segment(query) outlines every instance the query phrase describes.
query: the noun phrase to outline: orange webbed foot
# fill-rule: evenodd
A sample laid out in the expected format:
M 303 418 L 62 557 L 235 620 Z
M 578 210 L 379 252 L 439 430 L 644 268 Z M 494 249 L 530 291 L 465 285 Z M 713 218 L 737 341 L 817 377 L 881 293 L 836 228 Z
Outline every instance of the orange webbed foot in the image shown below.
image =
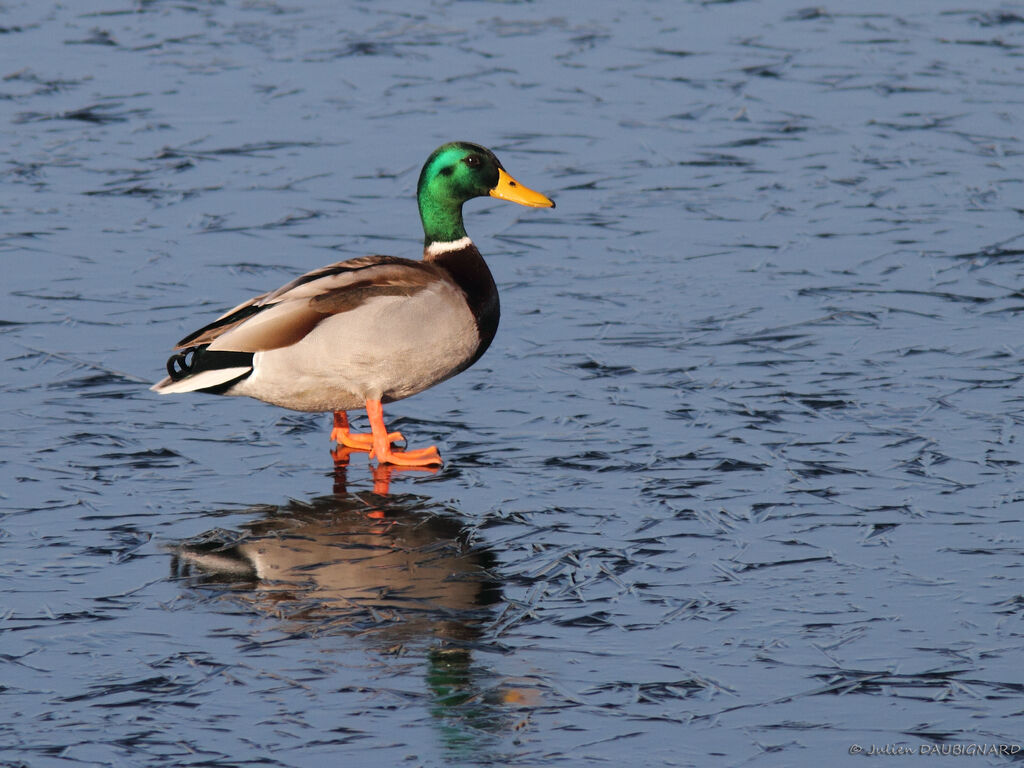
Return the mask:
M 391 441 L 384 422 L 381 401 L 377 399 L 366 399 L 367 414 L 371 425 L 373 440 L 372 450 L 370 454 L 370 458 L 376 458 L 380 464 L 392 464 L 397 466 L 426 468 L 439 465 L 443 463 L 437 448 L 433 446 L 421 449 L 402 451 L 395 451 L 391 449 Z
M 375 449 L 370 452 L 370 458 L 375 458 L 382 464 L 392 464 L 397 466 L 425 468 L 444 464 L 435 445 L 426 448 L 403 451 L 391 451 L 390 446 L 380 456 Z
M 373 445 L 373 436 L 369 434 L 353 433 L 347 432 L 343 434 L 336 436 L 332 429 L 331 439 L 348 448 L 359 451 L 372 451 Z M 390 443 L 401 442 L 405 440 L 404 436 L 399 432 L 391 432 L 387 434 L 387 438 Z
M 330 440 L 353 450 L 360 451 L 373 451 L 373 434 L 350 433 L 347 416 L 344 411 L 334 412 L 334 425 L 330 434 Z M 404 436 L 399 432 L 388 432 L 387 437 L 389 443 L 404 442 Z

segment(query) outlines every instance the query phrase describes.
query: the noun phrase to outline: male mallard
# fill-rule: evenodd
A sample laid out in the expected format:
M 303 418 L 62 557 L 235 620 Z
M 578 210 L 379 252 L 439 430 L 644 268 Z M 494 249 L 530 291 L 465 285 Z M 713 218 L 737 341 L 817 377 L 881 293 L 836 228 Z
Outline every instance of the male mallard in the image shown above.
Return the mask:
M 423 261 L 379 255 L 360 257 L 316 269 L 271 292 L 252 298 L 181 340 L 167 363 L 168 376 L 151 388 L 162 394 L 196 391 L 250 397 L 295 410 L 314 412 L 334 411 L 335 423 L 330 438 L 356 450 L 366 450 L 381 463 L 420 467 L 442 462 L 436 447 L 404 451 L 392 450 L 391 442 L 403 439 L 399 433 L 388 433 L 383 420 L 382 404 L 412 396 L 468 368 L 484 353 L 496 333 L 499 317 L 498 291 L 486 263 L 464 229 L 461 206 L 471 198 L 488 195 L 532 207 L 554 207 L 552 200 L 515 182 L 491 151 L 474 143 L 456 142 L 440 146 L 427 160 L 418 180 L 417 197 L 425 238 Z M 346 411 L 365 406 L 371 424 L 371 435 L 349 433 Z

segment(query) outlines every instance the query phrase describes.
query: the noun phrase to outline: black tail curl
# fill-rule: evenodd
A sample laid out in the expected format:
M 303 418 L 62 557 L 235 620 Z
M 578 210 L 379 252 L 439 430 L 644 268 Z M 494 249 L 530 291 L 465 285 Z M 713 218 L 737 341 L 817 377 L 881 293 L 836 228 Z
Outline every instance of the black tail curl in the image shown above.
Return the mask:
M 196 358 L 205 347 L 203 346 L 193 346 L 173 355 L 167 360 L 166 367 L 169 375 L 172 381 L 179 381 L 196 372 L 195 368 Z
M 249 366 L 253 365 L 253 352 L 223 351 L 219 350 L 213 351 L 208 350 L 208 344 L 203 344 L 186 348 L 171 356 L 167 361 L 166 367 L 171 380 L 176 382 L 203 371 Z

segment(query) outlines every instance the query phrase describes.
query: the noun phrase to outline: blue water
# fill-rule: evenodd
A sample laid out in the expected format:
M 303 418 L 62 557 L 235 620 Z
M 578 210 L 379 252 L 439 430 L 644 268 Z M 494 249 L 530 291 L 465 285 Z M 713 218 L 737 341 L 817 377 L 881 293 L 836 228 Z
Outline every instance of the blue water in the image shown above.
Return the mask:
M 804 2 L 227 2 L 87 0 L 63 4 L 16 0 L 0 5 L 0 355 L 0 764 L 33 766 L 608 765 L 861 765 L 877 749 L 1021 745 L 1024 731 L 1024 535 L 1022 359 L 1024 10 L 1019 3 L 876 3 L 808 7 Z M 515 178 L 557 200 L 553 212 L 473 200 L 465 218 L 502 291 L 502 326 L 488 354 L 467 373 L 385 411 L 415 446 L 436 442 L 447 462 L 441 472 L 373 472 L 363 453 L 334 468 L 328 442 L 330 417 L 287 412 L 254 401 L 150 393 L 173 342 L 236 304 L 321 264 L 373 252 L 415 257 L 422 246 L 413 193 L 420 166 L 434 146 L 458 138 L 491 146 Z M 917 756 L 917 760 L 959 765 L 968 757 Z M 1012 757 L 984 754 L 971 764 L 1001 765 Z

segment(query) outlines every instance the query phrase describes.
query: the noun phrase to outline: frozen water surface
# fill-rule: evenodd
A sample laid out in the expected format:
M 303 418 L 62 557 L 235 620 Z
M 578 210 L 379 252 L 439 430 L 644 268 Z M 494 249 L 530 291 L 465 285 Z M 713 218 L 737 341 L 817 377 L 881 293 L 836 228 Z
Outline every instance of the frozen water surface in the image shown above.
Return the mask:
M 1021 745 L 1024 729 L 1024 494 L 1022 490 L 1024 254 L 1024 7 L 1012 2 L 845 3 L 765 2 L 434 2 L 11 0 L 0 5 L 0 249 L 2 256 L 0 435 L 0 764 L 17 766 L 628 765 L 661 766 L 864 766 L 871 750 Z M 422 240 L 413 197 L 418 168 L 436 145 L 459 138 L 492 146 L 514 176 L 558 201 L 552 212 L 481 200 L 467 205 L 467 227 L 488 258 L 502 292 L 503 323 L 491 351 L 469 372 L 387 411 L 415 444 L 437 442 L 448 462 L 440 472 L 373 472 L 362 453 L 333 469 L 326 416 L 290 413 L 248 400 L 151 394 L 172 342 L 237 303 L 318 265 L 374 251 L 416 257 Z M 971 764 L 1005 764 L 1009 758 L 986 753 Z

